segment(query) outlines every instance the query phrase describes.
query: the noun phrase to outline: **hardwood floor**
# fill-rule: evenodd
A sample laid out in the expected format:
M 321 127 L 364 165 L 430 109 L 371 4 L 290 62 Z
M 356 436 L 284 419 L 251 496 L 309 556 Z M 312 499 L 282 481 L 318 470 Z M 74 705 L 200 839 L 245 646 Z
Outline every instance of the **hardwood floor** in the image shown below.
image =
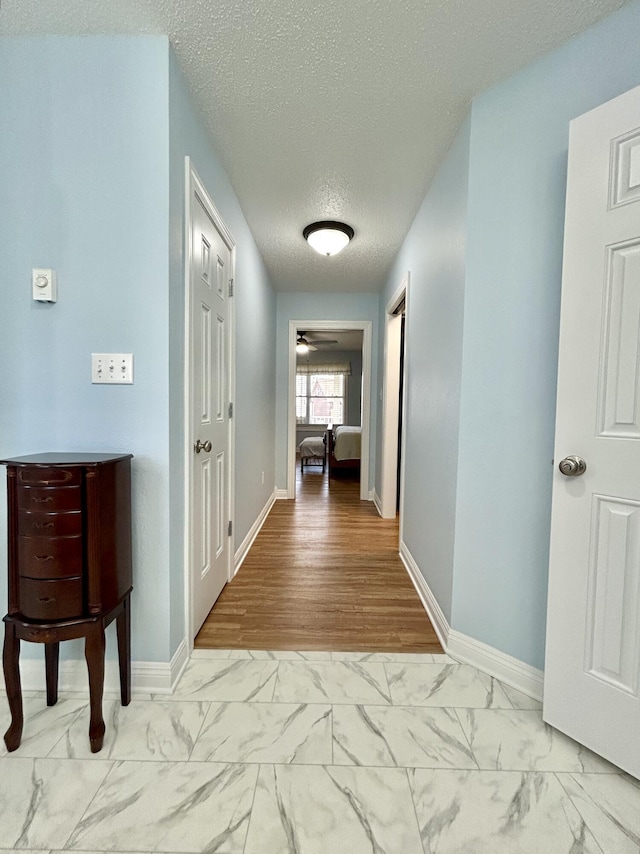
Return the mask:
M 398 526 L 395 520 L 381 520 L 373 504 L 359 501 L 359 483 L 354 479 L 332 479 L 311 467 L 301 477 L 298 464 L 295 501 L 277 501 L 233 582 L 227 584 L 195 640 L 196 648 L 441 653 L 441 646 L 398 555 Z

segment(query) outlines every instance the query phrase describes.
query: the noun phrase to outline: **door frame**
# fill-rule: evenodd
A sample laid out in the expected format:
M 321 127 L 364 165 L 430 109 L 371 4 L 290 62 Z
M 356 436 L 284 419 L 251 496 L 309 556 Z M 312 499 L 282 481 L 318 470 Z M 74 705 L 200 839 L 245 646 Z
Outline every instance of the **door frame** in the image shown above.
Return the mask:
M 381 518 L 396 518 L 398 471 L 398 437 L 400 441 L 401 462 L 400 467 L 400 500 L 399 505 L 400 539 L 402 541 L 405 463 L 407 348 L 406 326 L 408 315 L 410 273 L 408 272 L 387 304 L 385 314 L 383 378 L 381 440 L 381 489 L 378 508 Z M 398 434 L 398 428 L 400 416 L 399 397 L 400 383 L 399 369 L 401 361 L 400 345 L 401 341 L 401 321 L 395 312 L 404 299 L 405 303 L 405 334 L 402 384 L 404 389 L 402 413 L 402 428 L 400 438 Z
M 296 426 L 295 406 L 296 368 L 296 341 L 298 329 L 318 331 L 349 331 L 354 330 L 363 332 L 362 358 L 361 443 L 360 500 L 371 500 L 369 489 L 370 418 L 371 414 L 372 333 L 373 321 L 319 320 L 289 320 L 289 331 L 288 360 L 289 364 L 288 403 L 287 499 L 295 499 Z
M 200 178 L 190 157 L 185 156 L 184 263 L 184 454 L 183 458 L 184 472 L 184 599 L 186 639 L 189 652 L 194 648 L 192 567 L 193 557 L 193 483 L 191 468 L 193 451 L 192 442 L 193 358 L 191 317 L 192 303 L 192 294 L 190 273 L 192 260 L 191 229 L 191 200 L 193 193 L 198 195 L 230 253 L 230 277 L 235 292 L 235 277 L 236 243 Z M 228 300 L 227 381 L 229 404 L 235 400 L 235 321 L 234 300 L 231 296 Z M 227 518 L 232 521 L 235 498 L 234 480 L 235 468 L 235 421 L 232 416 L 228 421 L 228 497 Z M 227 582 L 233 578 L 233 570 L 235 533 L 228 537 Z

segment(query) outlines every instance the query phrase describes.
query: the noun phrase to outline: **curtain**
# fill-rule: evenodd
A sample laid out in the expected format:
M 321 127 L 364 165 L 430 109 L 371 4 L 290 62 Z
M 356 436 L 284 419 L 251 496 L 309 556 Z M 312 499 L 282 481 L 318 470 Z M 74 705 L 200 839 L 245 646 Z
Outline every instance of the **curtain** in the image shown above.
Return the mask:
M 296 370 L 297 374 L 303 375 L 316 374 L 341 374 L 351 376 L 351 367 L 350 363 L 332 363 L 328 364 L 314 363 L 297 364 Z

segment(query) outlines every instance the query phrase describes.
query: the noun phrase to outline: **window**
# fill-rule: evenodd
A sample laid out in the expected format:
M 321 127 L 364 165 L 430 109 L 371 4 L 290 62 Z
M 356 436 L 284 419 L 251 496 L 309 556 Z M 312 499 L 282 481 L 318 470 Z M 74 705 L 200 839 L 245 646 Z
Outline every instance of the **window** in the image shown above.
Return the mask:
M 330 423 L 337 425 L 343 424 L 346 412 L 345 392 L 346 388 L 346 374 L 342 373 L 298 373 L 296 377 L 296 421 L 300 424 L 311 424 L 326 425 Z

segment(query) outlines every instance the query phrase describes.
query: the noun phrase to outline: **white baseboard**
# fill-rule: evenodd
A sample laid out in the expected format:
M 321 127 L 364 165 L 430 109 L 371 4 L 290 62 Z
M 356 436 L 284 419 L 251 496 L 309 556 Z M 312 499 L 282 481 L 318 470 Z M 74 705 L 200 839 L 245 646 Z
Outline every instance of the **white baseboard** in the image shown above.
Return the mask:
M 277 488 L 274 492 L 276 501 L 277 500 L 282 499 L 288 499 L 289 497 L 288 490 L 286 489 Z
M 371 489 L 368 492 L 368 500 L 372 502 L 374 502 L 375 498 L 375 491 Z
M 529 696 L 541 702 L 543 691 L 543 672 L 499 650 L 451 628 L 430 588 L 405 544 L 401 543 L 400 556 L 429 618 L 446 653 L 458 661 L 471 665 Z
M 263 525 L 276 500 L 276 490 L 274 490 L 257 518 L 251 527 L 240 546 L 236 551 L 234 557 L 234 577 L 238 571 Z
M 543 671 L 533 667 L 497 649 L 455 630 L 451 629 L 449 633 L 449 643 L 447 649 L 447 653 L 457 660 L 472 665 L 527 695 L 542 702 L 543 688 Z
M 373 502 L 380 516 L 382 517 L 382 509 L 381 500 L 374 488 L 373 495 Z
M 185 637 L 182 641 L 173 656 L 170 665 L 170 689 L 167 693 L 173 693 L 189 661 L 190 653 L 189 645 Z M 156 691 L 153 693 L 164 693 L 166 692 Z
M 171 662 L 155 662 L 133 661 L 131 667 L 132 672 L 131 681 L 133 693 L 171 694 L 188 660 L 186 652 L 186 644 L 182 644 Z M 59 691 L 64 692 L 88 692 L 88 679 L 86 662 L 82 659 L 60 660 L 59 671 Z M 44 653 L 41 660 L 21 658 L 20 663 L 21 682 L 23 691 L 44 691 L 46 685 L 45 678 Z M 118 661 L 110 659 L 105 661 L 105 673 L 104 688 L 105 692 L 119 693 L 120 689 Z
M 170 662 L 154 662 L 132 661 L 131 668 L 132 693 L 168 694 L 172 693 L 189 660 L 189 649 L 185 638 L 180 644 Z M 88 679 L 86 662 L 82 659 L 60 660 L 59 669 L 59 691 L 88 692 Z M 44 649 L 41 658 L 31 659 L 21 658 L 20 665 L 21 682 L 23 691 L 45 691 L 45 684 Z M 118 660 L 106 659 L 105 665 L 104 691 L 118 693 L 120 689 Z
M 400 557 L 416 590 L 443 648 L 447 651 L 448 640 L 450 629 L 449 623 L 411 554 L 405 544 L 401 541 L 400 548 Z

